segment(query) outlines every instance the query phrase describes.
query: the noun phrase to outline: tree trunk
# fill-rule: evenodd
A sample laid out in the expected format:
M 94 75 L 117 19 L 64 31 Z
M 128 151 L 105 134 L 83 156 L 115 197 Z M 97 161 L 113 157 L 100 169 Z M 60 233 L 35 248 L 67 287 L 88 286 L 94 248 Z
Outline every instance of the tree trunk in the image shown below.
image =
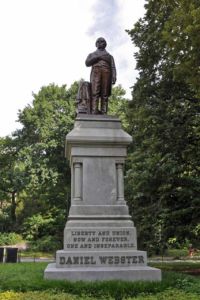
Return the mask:
M 13 224 L 17 223 L 16 222 L 16 208 L 17 207 L 16 200 L 16 195 L 17 195 L 16 191 L 13 191 L 11 194 L 11 219 Z

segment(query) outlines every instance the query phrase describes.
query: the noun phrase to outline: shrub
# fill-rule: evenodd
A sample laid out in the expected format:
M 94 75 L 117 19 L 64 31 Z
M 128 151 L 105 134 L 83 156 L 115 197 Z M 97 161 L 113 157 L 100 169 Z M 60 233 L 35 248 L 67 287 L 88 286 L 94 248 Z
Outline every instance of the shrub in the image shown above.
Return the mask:
M 176 258 L 185 257 L 189 255 L 189 253 L 188 249 L 169 249 L 166 251 L 166 255 L 169 256 Z
M 139 296 L 135 298 L 129 298 L 126 300 L 199 300 L 199 295 L 194 294 L 190 293 L 185 293 L 185 292 L 174 289 L 170 289 L 163 292 L 157 294 L 151 295 L 146 295 L 144 294 Z
M 23 240 L 22 236 L 16 233 L 12 232 L 10 233 L 0 233 L 0 246 L 9 245 L 14 245 L 18 243 L 23 241 Z
M 200 293 L 200 282 L 198 278 L 173 272 L 162 272 L 162 282 L 124 282 L 120 281 L 90 282 L 73 282 L 61 280 L 46 280 L 43 278 L 45 269 L 48 263 L 40 263 L 30 263 L 8 264 L 0 264 L 0 292 L 11 290 L 17 292 L 21 292 L 26 293 L 23 295 L 31 295 L 27 292 L 39 291 L 37 292 L 49 293 L 50 295 L 59 294 L 60 296 L 66 293 L 65 296 L 70 294 L 71 299 L 116 299 L 137 299 L 142 296 L 144 300 L 164 300 L 166 299 L 175 300 L 195 300 L 199 299 Z M 43 299 L 47 300 L 53 298 L 47 298 L 43 293 Z M 191 267 L 192 269 L 194 264 L 190 262 Z M 27 296 L 28 297 L 24 298 L 28 300 L 32 298 Z M 191 297 L 187 299 L 187 295 L 191 295 Z M 41 294 L 38 294 L 38 300 Z M 164 265 L 168 266 L 168 262 Z M 60 297 L 59 300 L 64 299 Z M 152 298 L 148 299 L 147 296 Z
M 54 237 L 49 236 L 45 236 L 35 241 L 33 241 L 29 242 L 29 250 L 43 252 L 52 252 L 57 250 L 63 247 L 62 246 L 60 242 L 61 241 L 56 241 Z
M 26 219 L 23 225 L 23 234 L 26 240 L 32 241 L 40 238 L 46 235 L 48 231 L 48 227 L 54 222 L 54 219 L 50 216 L 43 216 L 39 213 L 38 213 Z
M 24 292 L 26 293 L 9 291 L 1 293 L 0 294 L 0 300 L 44 300 L 42 299 L 49 300 L 91 300 L 98 299 L 84 295 L 80 296 L 77 296 L 70 294 L 52 290 L 47 292 L 46 291 L 42 292 L 34 291 L 36 292 Z M 144 293 L 142 293 L 138 296 L 133 298 L 129 298 L 126 300 L 181 300 L 199 300 L 199 296 L 192 293 L 187 293 L 174 289 L 170 289 L 163 292 L 156 294 L 152 295 L 148 295 Z M 106 297 L 106 299 L 112 299 L 107 297 Z M 123 299 L 123 294 L 122 297 Z
M 0 300 L 42 300 L 77 300 L 86 299 L 90 299 L 92 298 L 84 297 L 82 298 L 75 296 L 63 293 L 54 293 L 54 291 L 48 292 L 28 292 L 24 293 L 20 292 L 6 291 L 8 292 L 0 293 Z

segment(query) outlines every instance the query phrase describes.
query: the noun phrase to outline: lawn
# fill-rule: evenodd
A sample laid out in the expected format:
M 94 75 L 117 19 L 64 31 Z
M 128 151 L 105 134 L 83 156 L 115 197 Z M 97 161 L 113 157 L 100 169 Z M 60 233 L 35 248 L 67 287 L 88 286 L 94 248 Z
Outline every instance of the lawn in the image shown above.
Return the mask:
M 0 264 L 0 300 L 22 300 L 26 299 L 30 300 L 34 299 L 41 300 L 58 300 L 94 299 L 114 299 L 118 300 L 122 299 L 153 300 L 163 300 L 167 299 L 172 300 L 200 300 L 200 277 L 196 277 L 170 271 L 165 271 L 166 269 L 175 270 L 173 269 L 183 270 L 191 268 L 199 268 L 200 264 L 193 264 L 183 263 L 178 265 L 169 263 L 160 265 L 155 264 L 163 269 L 163 280 L 160 282 L 123 282 L 119 281 L 101 282 L 79 282 L 75 283 L 64 281 L 44 280 L 42 275 L 47 264 L 45 263 L 21 263 L 17 264 Z
M 192 260 L 189 262 L 182 261 L 178 261 L 172 262 L 174 261 L 168 262 L 153 262 L 148 264 L 153 267 L 159 268 L 166 271 L 175 271 L 182 272 L 196 270 L 200 270 L 200 264 L 199 260 L 198 262 Z

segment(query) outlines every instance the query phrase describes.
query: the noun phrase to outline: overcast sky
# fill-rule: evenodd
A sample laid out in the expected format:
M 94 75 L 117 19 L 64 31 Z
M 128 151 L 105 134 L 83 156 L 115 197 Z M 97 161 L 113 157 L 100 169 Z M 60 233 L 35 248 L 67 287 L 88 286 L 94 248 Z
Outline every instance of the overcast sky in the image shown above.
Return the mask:
M 144 15 L 144 6 L 145 0 L 32 0 L 0 0 L 0 110 L 0 136 L 5 136 L 21 126 L 16 122 L 18 110 L 24 108 L 27 104 L 32 102 L 32 92 L 37 93 L 42 86 L 52 83 L 60 85 L 67 84 L 68 88 L 75 80 L 82 78 L 89 81 L 90 68 L 85 67 L 85 60 L 88 54 L 95 50 L 95 42 L 98 37 L 103 36 L 107 41 L 107 51 L 114 55 L 118 76 L 116 84 L 121 84 L 126 89 L 128 98 L 131 98 L 130 88 L 136 80 L 137 73 L 134 69 L 135 65 L 133 54 L 135 50 L 133 45 L 125 29 L 131 29 L 137 20 Z

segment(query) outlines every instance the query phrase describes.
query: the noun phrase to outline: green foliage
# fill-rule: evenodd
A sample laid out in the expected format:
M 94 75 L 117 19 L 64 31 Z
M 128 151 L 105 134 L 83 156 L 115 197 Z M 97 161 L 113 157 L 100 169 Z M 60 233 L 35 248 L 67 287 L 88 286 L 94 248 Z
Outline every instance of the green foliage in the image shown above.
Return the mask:
M 34 251 L 52 252 L 62 247 L 62 243 L 63 237 L 62 233 L 65 220 L 65 216 L 64 211 L 57 209 L 51 209 L 47 214 L 43 215 L 39 213 L 25 219 L 22 230 L 24 238 L 29 241 L 28 246 L 29 250 Z M 62 228 L 60 232 L 58 231 Z
M 6 229 L 9 230 L 12 226 L 13 225 L 11 221 L 10 214 L 10 208 L 8 202 L 9 204 L 9 199 L 3 197 L 1 201 L 2 205 L 2 208 L 0 210 L 0 233 L 1 233 L 6 231 Z M 7 204 L 4 208 L 4 203 Z
M 181 292 L 183 296 L 189 293 L 194 296 L 199 295 L 200 287 L 200 283 L 198 279 L 185 275 L 169 272 L 163 272 L 163 280 L 160 282 L 125 282 L 119 281 L 97 282 L 76 282 L 49 280 L 44 280 L 43 277 L 44 268 L 46 267 L 46 263 L 23 263 L 19 264 L 12 264 L 0 265 L 0 287 L 1 291 L 11 290 L 14 292 L 21 292 L 25 293 L 33 291 L 47 292 L 51 295 L 55 294 L 64 293 L 70 294 L 73 298 L 74 296 L 83 297 L 93 297 L 97 299 L 122 298 L 128 298 L 139 297 L 142 293 L 142 296 L 150 295 L 155 297 L 155 299 L 163 294 L 166 295 L 168 290 L 175 290 L 177 294 Z
M 18 154 L 20 150 L 20 146 L 17 139 L 13 139 L 9 137 L 0 138 L 0 179 L 1 177 L 0 186 L 0 199 L 1 203 L 0 216 L 0 227 L 1 231 L 8 230 L 10 230 L 12 226 L 16 226 L 16 209 L 20 202 L 20 199 L 18 199 L 18 195 L 20 191 L 24 188 L 27 183 L 27 178 L 23 162 L 19 158 Z M 10 221 L 7 220 L 3 217 L 1 217 L 1 214 L 7 214 Z M 6 222 L 3 224 L 4 220 Z
M 196 1 L 187 2 L 183 0 L 174 1 L 170 0 L 149 0 L 145 6 L 146 12 L 145 16 L 136 23 L 134 28 L 128 32 L 139 51 L 135 55 L 139 72 L 139 77 L 133 89 L 133 99 L 130 103 L 128 112 L 129 122 L 129 131 L 132 135 L 134 142 L 130 150 L 126 175 L 126 193 L 129 204 L 138 232 L 140 246 L 151 251 L 160 252 L 167 247 L 167 243 L 170 238 L 176 238 L 178 244 L 184 244 L 188 241 L 199 247 L 199 240 L 194 231 L 200 219 L 199 203 L 200 181 L 200 115 L 198 89 L 192 82 L 200 79 L 194 71 L 192 79 L 190 70 L 184 64 L 191 65 L 194 60 L 199 61 L 199 52 L 192 48 L 185 55 L 187 39 L 184 39 L 186 27 L 190 27 L 191 32 L 196 32 L 197 25 L 194 20 L 188 26 L 185 19 L 196 18 L 199 7 Z M 191 39 L 195 40 L 195 36 L 187 38 L 189 45 L 193 45 Z M 182 67 L 185 73 L 181 77 Z M 182 51 L 184 55 L 180 58 Z
M 7 292 L 0 293 L 0 300 L 25 300 L 29 299 L 30 300 L 44 300 L 42 299 L 49 300 L 90 300 L 97 299 L 97 297 L 92 297 L 85 295 L 79 296 L 75 296 L 71 294 L 54 291 L 46 292 L 25 292 L 27 293 L 9 291 Z M 160 293 L 156 295 L 151 295 L 141 294 L 140 296 L 132 298 L 126 298 L 129 300 L 183 300 L 198 300 L 199 296 L 191 293 L 187 293 L 180 291 L 176 289 L 170 289 L 164 292 Z M 105 299 L 114 299 L 109 297 Z
M 185 258 L 187 257 L 188 259 L 189 253 L 188 247 L 186 250 L 186 248 L 180 249 L 174 249 L 168 248 L 165 253 L 165 255 L 170 257 L 177 258 Z
M 91 300 L 93 299 L 86 296 L 81 298 L 80 297 L 74 296 L 70 294 L 62 293 L 63 292 L 58 293 L 57 291 L 46 292 L 48 291 L 42 292 L 26 292 L 26 293 L 9 291 L 7 292 L 0 293 L 0 300 L 43 300 L 72 300 L 91 299 Z
M 130 299 L 143 300 L 179 300 L 198 300 L 199 298 L 199 296 L 191 293 L 187 293 L 180 291 L 176 289 L 170 289 L 162 293 L 158 293 L 157 295 L 143 295 L 135 298 L 127 298 L 130 300 Z
M 63 231 L 70 205 L 70 196 L 71 176 L 69 162 L 65 157 L 65 137 L 73 127 L 75 116 L 75 100 L 78 88 L 78 82 L 75 82 L 68 90 L 65 85 L 60 87 L 54 84 L 42 87 L 37 94 L 33 94 L 33 102 L 25 107 L 19 114 L 19 121 L 22 125 L 22 129 L 16 131 L 12 137 L 0 140 L 0 171 L 2 178 L 0 185 L 0 200 L 2 203 L 0 210 L 0 230 L 3 231 L 14 229 L 23 234 L 24 238 L 31 242 L 31 248 L 34 250 L 45 250 L 49 249 L 53 250 L 63 238 Z M 127 127 L 126 110 L 128 106 L 127 100 L 124 98 L 125 92 L 120 85 L 113 88 L 113 92 L 109 105 L 111 114 L 120 115 L 124 126 Z M 13 198 L 12 204 L 10 191 L 14 191 Z M 13 222 L 11 216 L 11 203 L 13 209 Z M 2 189 L 7 189 L 7 193 Z
M 46 234 L 47 234 L 48 228 L 49 225 L 54 222 L 54 220 L 53 218 L 49 216 L 48 218 L 47 216 L 43 217 L 39 212 L 38 214 L 34 214 L 34 215 L 26 219 L 24 223 L 23 235 L 25 236 L 25 239 L 30 241 L 35 240 Z
M 163 32 L 163 38 L 166 42 L 168 47 L 167 49 L 169 58 L 174 65 L 174 70 L 173 74 L 175 79 L 181 79 L 191 86 L 192 89 L 195 93 L 198 98 L 200 97 L 199 76 L 199 54 L 200 42 L 198 38 L 200 31 L 200 5 L 198 1 L 194 0 L 186 1 L 188 0 L 179 0 L 176 4 L 171 1 L 174 6 L 174 8 L 168 20 L 165 25 Z
M 0 246 L 9 245 L 14 245 L 23 241 L 23 240 L 22 236 L 13 232 L 9 232 L 11 233 L 0 233 Z
M 63 197 L 66 197 L 67 190 L 69 190 L 69 186 L 61 190 L 61 184 L 63 188 L 64 182 L 69 183 L 69 167 L 64 156 L 65 136 L 72 128 L 75 112 L 74 101 L 78 85 L 76 82 L 69 90 L 66 90 L 66 86 L 59 87 L 53 84 L 46 87 L 42 87 L 38 94 L 34 94 L 33 104 L 26 107 L 19 113 L 19 120 L 23 127 L 21 130 L 16 133 L 17 137 L 24 146 L 20 154 L 21 158 L 25 163 L 26 168 L 29 180 L 29 184 L 27 187 L 28 192 L 40 193 L 40 198 L 49 202 L 53 202 L 62 205 Z
M 29 251 L 38 252 L 54 252 L 59 249 L 62 248 L 62 243 L 60 240 L 56 240 L 55 237 L 49 236 L 47 236 L 47 235 L 43 237 L 34 241 L 33 239 L 28 245 Z
M 1 177 L 0 190 L 0 231 L 8 231 L 15 230 L 21 233 L 22 229 L 22 224 L 26 224 L 24 235 L 29 239 L 38 238 L 42 238 L 46 235 L 53 235 L 60 239 L 69 208 L 70 202 L 70 168 L 65 156 L 65 137 L 72 128 L 75 114 L 75 109 L 74 104 L 79 83 L 75 82 L 68 90 L 64 85 L 60 87 L 54 84 L 41 88 L 38 94 L 33 94 L 33 103 L 25 107 L 19 114 L 19 121 L 22 125 L 22 129 L 16 131 L 12 137 L 0 139 L 0 173 Z
M 56 291 L 46 292 L 27 292 L 25 293 L 9 291 L 8 292 L 0 293 L 0 300 L 28 300 L 26 299 L 33 300 L 44 300 L 42 299 L 49 300 L 86 300 L 101 299 L 94 297 L 90 297 L 86 295 L 78 296 L 76 296 L 69 294 Z M 191 293 L 185 293 L 176 289 L 170 289 L 162 293 L 160 293 L 156 295 L 147 295 L 143 294 L 137 297 L 131 298 L 127 298 L 127 300 L 135 300 L 133 299 L 140 300 L 166 300 L 164 299 L 173 300 L 198 300 L 199 295 L 195 295 Z M 119 297 L 113 298 L 108 297 L 110 298 L 106 298 L 108 300 L 115 300 L 120 299 Z M 123 299 L 125 298 L 120 298 Z
M 21 189 L 24 185 L 25 178 L 24 167 L 23 162 L 19 160 L 18 153 L 20 149 L 20 145 L 19 145 L 17 140 L 9 137 L 4 137 L 6 138 L 0 138 L 0 172 L 1 178 L 0 187 L 1 191 L 5 192 L 6 193 L 12 193 L 12 191 L 17 191 Z
M 173 248 L 180 249 L 181 247 L 180 243 L 178 242 L 176 237 L 172 237 L 174 238 L 169 238 L 168 240 L 168 244 L 169 248 Z
M 198 223 L 193 230 L 194 235 L 198 238 L 200 235 L 200 223 Z
M 110 115 L 114 115 L 119 117 L 122 123 L 122 126 L 126 131 L 128 127 L 127 110 L 128 112 L 128 99 L 124 98 L 126 92 L 125 91 L 122 87 L 123 86 L 119 85 L 112 88 L 112 94 L 110 98 L 109 99 L 108 114 Z
M 190 261 L 192 262 L 184 261 L 180 261 L 176 262 L 172 261 L 170 262 L 154 262 L 150 263 L 150 267 L 151 266 L 161 269 L 165 271 L 171 271 L 182 272 L 186 270 L 190 270 L 199 269 L 200 267 L 200 262 Z M 192 279 L 192 277 L 189 277 L 187 278 Z
M 33 258 L 33 260 L 36 259 L 46 258 L 52 260 L 54 259 L 54 250 L 50 250 L 49 252 L 39 251 L 29 249 L 31 248 L 27 248 L 24 250 L 20 250 L 20 258 Z M 56 250 L 58 250 L 57 248 Z

